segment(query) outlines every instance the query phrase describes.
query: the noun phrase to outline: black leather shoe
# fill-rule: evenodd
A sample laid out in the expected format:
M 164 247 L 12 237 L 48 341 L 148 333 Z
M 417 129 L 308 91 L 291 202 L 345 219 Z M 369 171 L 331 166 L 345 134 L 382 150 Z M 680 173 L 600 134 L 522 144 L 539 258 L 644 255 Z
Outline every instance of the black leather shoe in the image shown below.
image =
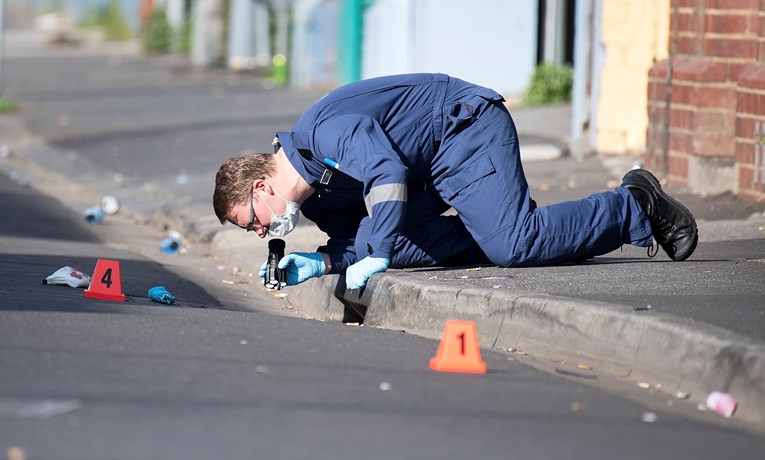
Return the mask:
M 663 191 L 658 180 L 648 171 L 643 169 L 636 169 L 628 172 L 623 179 L 622 186 L 628 188 L 640 205 L 650 222 L 654 238 L 672 260 L 679 261 L 687 259 L 694 251 L 697 245 L 698 233 L 696 222 L 690 211 Z

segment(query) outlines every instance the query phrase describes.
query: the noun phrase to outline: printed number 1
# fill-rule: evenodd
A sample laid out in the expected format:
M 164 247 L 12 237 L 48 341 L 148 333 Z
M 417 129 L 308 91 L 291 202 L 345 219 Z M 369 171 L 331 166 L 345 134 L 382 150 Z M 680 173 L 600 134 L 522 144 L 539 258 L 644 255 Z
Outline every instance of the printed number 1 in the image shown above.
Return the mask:
M 465 353 L 465 336 L 464 332 L 457 337 L 460 339 L 461 345 L 461 354 L 464 355 Z
M 112 269 L 110 268 L 105 271 L 105 272 L 101 279 L 101 283 L 105 284 L 108 288 L 110 288 L 112 283 L 111 274 L 112 276 Z

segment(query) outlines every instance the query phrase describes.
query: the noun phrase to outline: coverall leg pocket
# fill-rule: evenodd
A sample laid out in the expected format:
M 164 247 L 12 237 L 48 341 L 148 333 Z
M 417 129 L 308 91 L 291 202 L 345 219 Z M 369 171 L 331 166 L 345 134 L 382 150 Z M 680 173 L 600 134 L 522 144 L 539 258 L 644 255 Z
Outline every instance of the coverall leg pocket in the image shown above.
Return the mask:
M 519 171 L 514 169 L 517 145 L 499 147 L 499 151 L 480 150 L 454 169 L 454 173 L 435 184 L 437 189 L 446 202 L 455 209 L 469 232 L 489 259 L 497 265 L 508 266 L 514 263 L 514 254 L 520 242 L 515 228 L 523 217 L 530 212 L 530 203 L 527 186 L 524 180 L 518 180 Z

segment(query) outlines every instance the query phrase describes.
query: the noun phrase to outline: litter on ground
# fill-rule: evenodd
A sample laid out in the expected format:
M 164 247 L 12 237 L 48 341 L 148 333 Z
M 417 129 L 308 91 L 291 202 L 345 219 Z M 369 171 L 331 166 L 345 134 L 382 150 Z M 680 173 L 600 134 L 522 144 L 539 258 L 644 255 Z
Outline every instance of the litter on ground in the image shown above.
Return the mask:
M 64 266 L 53 273 L 43 280 L 43 284 L 63 285 L 67 285 L 71 287 L 78 288 L 88 287 L 90 283 L 91 279 L 89 275 L 81 271 L 69 266 Z
M 156 286 L 148 289 L 148 296 L 152 301 L 168 305 L 172 305 L 174 303 L 175 299 L 174 295 L 169 292 L 164 286 Z
M 737 404 L 734 398 L 730 394 L 714 391 L 707 396 L 706 403 L 707 408 L 726 418 L 730 418 L 737 408 Z

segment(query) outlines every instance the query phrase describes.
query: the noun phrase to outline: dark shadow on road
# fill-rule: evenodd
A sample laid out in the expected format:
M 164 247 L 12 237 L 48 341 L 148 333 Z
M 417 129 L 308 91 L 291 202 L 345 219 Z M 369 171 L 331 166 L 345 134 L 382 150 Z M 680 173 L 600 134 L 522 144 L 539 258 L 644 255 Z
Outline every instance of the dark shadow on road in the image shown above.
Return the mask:
M 5 175 L 0 174 L 0 199 L 4 217 L 0 221 L 0 236 L 28 237 L 84 242 L 99 242 L 98 238 L 86 228 L 86 223 L 79 224 L 70 212 L 54 199 L 40 194 L 15 182 Z

